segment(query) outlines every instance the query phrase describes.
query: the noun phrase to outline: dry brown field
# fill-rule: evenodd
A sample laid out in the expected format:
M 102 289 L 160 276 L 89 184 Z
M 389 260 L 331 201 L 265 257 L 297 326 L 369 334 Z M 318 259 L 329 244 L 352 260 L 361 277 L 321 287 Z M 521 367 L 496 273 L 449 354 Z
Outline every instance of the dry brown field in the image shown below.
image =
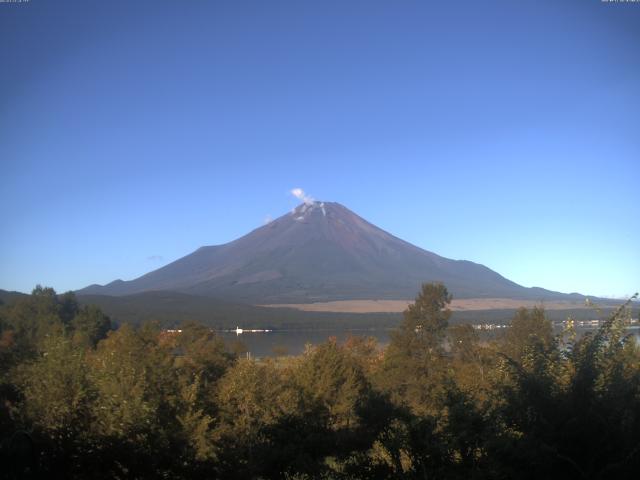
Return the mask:
M 268 307 L 281 307 L 292 308 L 304 311 L 323 312 L 368 313 L 395 313 L 404 311 L 413 300 L 344 300 L 340 301 L 321 302 L 306 304 L 279 304 L 261 305 Z M 500 298 L 477 298 L 473 299 L 454 299 L 449 308 L 454 311 L 473 311 L 507 309 L 516 309 L 520 307 L 531 308 L 535 306 L 542 306 L 547 310 L 558 310 L 588 308 L 584 303 L 568 301 L 542 302 L 530 300 L 519 300 Z

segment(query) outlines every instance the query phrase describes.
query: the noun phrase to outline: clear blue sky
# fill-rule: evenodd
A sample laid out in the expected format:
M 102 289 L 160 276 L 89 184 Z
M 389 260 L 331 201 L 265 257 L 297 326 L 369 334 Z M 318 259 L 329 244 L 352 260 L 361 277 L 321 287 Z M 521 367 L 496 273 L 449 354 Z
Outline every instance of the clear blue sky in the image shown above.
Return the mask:
M 341 1 L 68 1 L 34 0 L 21 4 L 0 3 L 0 288 L 29 292 L 37 282 L 61 291 L 138 276 L 204 246 L 228 242 L 290 209 L 298 203 L 289 190 L 298 186 L 317 199 L 340 202 L 371 222 L 416 245 L 448 257 L 480 262 L 523 285 L 596 295 L 624 296 L 640 288 L 640 3 L 604 3 L 599 0 Z

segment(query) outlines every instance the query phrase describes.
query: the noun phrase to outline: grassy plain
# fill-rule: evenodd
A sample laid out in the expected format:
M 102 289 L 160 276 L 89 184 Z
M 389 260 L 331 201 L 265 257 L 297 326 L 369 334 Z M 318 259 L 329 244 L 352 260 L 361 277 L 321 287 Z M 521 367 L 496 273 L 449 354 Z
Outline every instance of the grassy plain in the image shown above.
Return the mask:
M 404 311 L 413 300 L 406 299 L 392 300 L 348 300 L 312 303 L 308 304 L 283 304 L 261 305 L 265 307 L 280 308 L 291 308 L 303 311 L 314 312 L 366 313 L 399 313 Z M 580 301 L 564 301 L 542 302 L 531 300 L 524 300 L 500 298 L 472 298 L 470 299 L 454 299 L 449 308 L 454 311 L 513 310 L 522 307 L 530 308 L 542 305 L 547 310 L 564 310 L 587 309 L 592 308 Z

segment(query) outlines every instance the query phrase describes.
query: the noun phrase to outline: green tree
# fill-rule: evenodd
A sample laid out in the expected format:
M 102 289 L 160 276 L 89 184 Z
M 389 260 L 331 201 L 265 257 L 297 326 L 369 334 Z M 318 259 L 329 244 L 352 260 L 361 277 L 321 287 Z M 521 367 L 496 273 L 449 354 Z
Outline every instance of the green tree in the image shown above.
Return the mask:
M 490 383 L 492 372 L 498 360 L 495 349 L 492 345 L 488 345 L 481 343 L 478 331 L 468 324 L 452 326 L 449 330 L 449 341 L 451 353 L 450 367 L 452 371 L 456 387 L 479 402 L 487 400 L 491 387 Z
M 173 341 L 172 345 L 176 350 L 175 365 L 182 377 L 194 378 L 198 377 L 205 391 L 209 392 L 216 382 L 230 366 L 233 356 L 225 352 L 224 341 L 209 328 L 193 323 L 187 323 L 181 326 L 181 333 L 172 335 Z
M 495 459 L 500 458 L 500 470 L 516 472 L 522 478 L 560 477 L 565 478 L 635 478 L 640 464 L 640 413 L 640 353 L 632 337 L 624 334 L 622 310 L 618 310 L 593 334 L 587 334 L 572 344 L 564 345 L 562 350 L 548 346 L 536 336 L 528 336 L 524 352 L 518 361 L 505 356 L 506 376 L 495 386 L 496 423 L 503 426 L 499 440 L 491 444 L 487 455 Z
M 189 446 L 193 459 L 198 462 L 210 462 L 217 458 L 214 437 L 214 418 L 219 416 L 218 404 L 215 400 L 217 385 L 219 380 L 231 365 L 232 356 L 225 352 L 225 346 L 221 339 L 210 329 L 194 323 L 182 324 L 180 333 L 162 333 L 160 342 L 174 351 L 174 366 L 180 388 L 177 419 L 181 428 L 181 435 Z
M 376 379 L 376 384 L 391 395 L 395 402 L 409 406 L 417 413 L 435 412 L 435 399 L 444 380 L 445 371 L 443 342 L 451 313 L 447 307 L 451 300 L 451 296 L 444 285 L 440 283 L 424 284 L 414 303 L 405 310 L 402 324 L 391 336 L 391 340 L 384 355 L 384 359 Z
M 307 355 L 303 359 L 295 374 L 297 383 L 311 402 L 319 406 L 326 415 L 327 426 L 331 428 L 349 428 L 357 425 L 359 420 L 358 411 L 366 397 L 369 386 L 359 362 L 342 347 L 338 345 L 335 339 L 330 339 L 314 349 Z
M 77 311 L 71 322 L 71 327 L 74 333 L 73 334 L 74 341 L 84 345 L 95 347 L 99 341 L 105 338 L 107 334 L 111 329 L 111 323 L 110 318 L 97 306 L 93 305 L 89 305 L 83 307 Z
M 510 326 L 504 334 L 500 343 L 500 351 L 510 359 L 520 363 L 525 360 L 525 356 L 539 352 L 542 354 L 548 353 L 554 350 L 556 346 L 552 323 L 547 319 L 543 308 L 537 306 L 530 310 L 523 308 L 518 309 L 513 318 Z
M 104 463 L 113 469 L 110 475 L 146 476 L 167 474 L 182 457 L 183 452 L 173 440 L 180 438 L 182 430 L 177 418 L 180 390 L 173 364 L 173 351 L 159 344 L 160 332 L 153 326 L 144 326 L 138 329 L 124 325 L 99 343 L 96 350 L 88 358 L 90 378 L 96 390 L 97 395 L 94 404 L 95 421 L 92 426 L 92 433 L 98 440 L 96 448 Z
M 92 412 L 92 404 L 95 394 L 87 374 L 87 366 L 83 350 L 72 343 L 70 339 L 63 335 L 50 335 L 42 341 L 39 356 L 34 360 L 19 366 L 15 374 L 15 378 L 23 398 L 21 413 L 23 428 L 33 432 L 35 441 L 43 451 L 41 468 L 49 474 L 70 476 L 79 468 L 75 459 L 88 454 L 88 433 L 93 419 Z
M 20 359 L 24 360 L 36 356 L 39 346 L 47 336 L 61 334 L 68 328 L 61 315 L 62 307 L 56 292 L 51 288 L 46 288 L 39 285 L 34 288 L 31 295 L 21 298 L 4 308 L 6 325 L 14 332 L 15 352 Z
M 218 383 L 217 403 L 219 408 L 218 423 L 215 430 L 215 440 L 218 446 L 218 453 L 225 478 L 253 478 L 264 475 L 268 478 L 283 474 L 287 463 L 292 464 L 296 462 L 296 452 L 304 444 L 299 434 L 306 429 L 302 420 L 302 400 L 301 393 L 292 382 L 291 371 L 271 361 L 258 361 L 247 359 L 240 359 L 233 367 L 228 370 Z M 292 424 L 297 426 L 297 429 L 291 429 Z

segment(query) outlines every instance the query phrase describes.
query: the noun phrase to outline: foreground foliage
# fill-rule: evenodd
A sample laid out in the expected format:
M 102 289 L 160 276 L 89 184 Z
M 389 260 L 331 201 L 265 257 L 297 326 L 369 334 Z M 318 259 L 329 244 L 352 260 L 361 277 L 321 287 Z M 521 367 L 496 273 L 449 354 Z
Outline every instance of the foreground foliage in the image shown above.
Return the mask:
M 640 465 L 640 351 L 633 337 L 625 334 L 625 323 L 631 318 L 628 306 L 621 307 L 594 333 L 577 338 L 572 328 L 555 337 L 542 309 L 519 310 L 503 337 L 483 342 L 471 325 L 448 326 L 450 295 L 442 284 L 425 284 L 386 349 L 379 349 L 373 339 L 354 337 L 339 345 L 333 338 L 298 357 L 254 360 L 236 358 L 210 330 L 195 324 L 184 325 L 180 334 L 163 331 L 156 325 L 111 329 L 109 319 L 96 307 L 80 307 L 72 294 L 58 295 L 51 289 L 37 287 L 31 296 L 0 308 L 0 461 L 4 478 L 181 478 L 268 479 L 523 478 L 635 478 Z

